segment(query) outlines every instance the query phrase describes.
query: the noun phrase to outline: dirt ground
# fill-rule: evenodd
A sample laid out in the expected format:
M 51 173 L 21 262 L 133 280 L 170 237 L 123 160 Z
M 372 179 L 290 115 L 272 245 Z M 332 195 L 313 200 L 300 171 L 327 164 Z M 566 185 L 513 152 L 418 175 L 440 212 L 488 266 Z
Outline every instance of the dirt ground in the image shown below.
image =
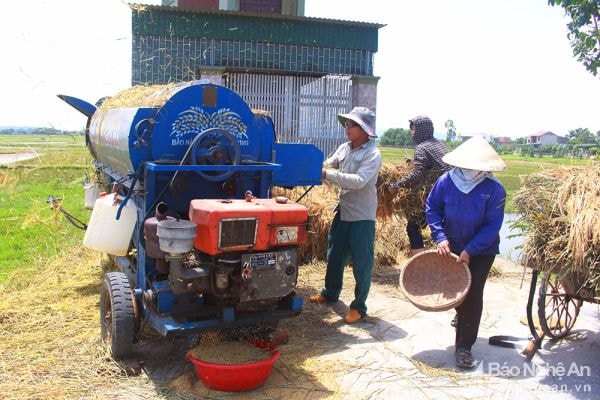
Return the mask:
M 473 350 L 479 364 L 473 371 L 465 372 L 455 368 L 453 357 L 454 328 L 449 325 L 454 312 L 429 313 L 418 310 L 404 298 L 398 286 L 400 267 L 376 268 L 368 303 L 368 318 L 353 325 L 346 325 L 342 318 L 352 298 L 353 282 L 351 271 L 347 269 L 341 301 L 331 306 L 306 303 L 301 316 L 280 322 L 280 329 L 289 332 L 289 343 L 280 347 L 281 355 L 265 385 L 251 392 L 239 393 L 220 392 L 206 388 L 198 379 L 185 355 L 198 338 L 162 338 L 147 330 L 142 341 L 135 346 L 135 355 L 142 368 L 140 376 L 127 376 L 101 349 L 97 316 L 97 288 L 103 272 L 98 256 L 93 256 L 88 263 L 64 273 L 49 272 L 40 278 L 41 287 L 48 283 L 54 293 L 46 298 L 38 285 L 37 299 L 26 291 L 0 293 L 5 298 L 0 303 L 0 332 L 9 344 L 0 344 L 0 399 L 37 398 L 118 399 L 444 399 L 452 398 L 511 399 L 598 399 L 600 391 L 600 360 L 597 356 L 600 345 L 600 320 L 597 306 L 585 303 L 571 337 L 559 342 L 546 341 L 529 365 L 519 353 L 526 344 L 529 331 L 520 321 L 525 312 L 530 275 L 521 283 L 523 269 L 507 260 L 499 258 L 496 265 L 503 275 L 489 280 L 486 287 L 484 313 L 478 340 Z M 321 289 L 325 268 L 323 263 L 314 263 L 301 269 L 298 291 L 305 298 Z M 494 335 L 511 335 L 517 337 L 516 348 L 510 349 L 488 345 L 488 338 Z M 83 296 L 90 309 L 79 314 L 68 307 Z M 6 310 L 11 301 L 23 303 L 23 316 Z
M 420 311 L 406 301 L 398 286 L 399 268 L 391 267 L 375 270 L 373 286 L 368 303 L 369 314 L 366 320 L 351 326 L 345 324 L 342 319 L 352 298 L 353 280 L 348 269 L 341 301 L 332 306 L 306 304 L 301 317 L 281 322 L 280 329 L 289 331 L 289 344 L 280 347 L 282 355 L 275 365 L 272 375 L 263 387 L 247 393 L 226 393 L 208 389 L 198 380 L 189 364 L 183 360 L 186 346 L 175 342 L 162 346 L 147 345 L 140 348 L 144 358 L 144 372 L 154 386 L 168 388 L 165 398 L 266 399 L 381 399 L 514 398 L 527 399 L 546 398 L 598 398 L 600 387 L 598 372 L 600 365 L 596 357 L 600 340 L 597 307 L 587 304 L 574 334 L 569 340 L 559 343 L 546 342 L 531 364 L 527 364 L 518 351 L 527 345 L 528 328 L 519 322 L 525 312 L 528 284 L 528 275 L 521 288 L 522 268 L 505 259 L 499 258 L 495 266 L 502 271 L 502 276 L 490 280 L 486 292 L 486 306 L 479 339 L 473 351 L 480 363 L 474 371 L 464 372 L 454 367 L 453 358 L 454 329 L 449 324 L 454 312 L 428 313 Z M 304 268 L 299 289 L 305 298 L 321 289 L 324 265 L 319 263 Z M 510 335 L 519 337 L 516 350 L 487 345 L 487 336 Z M 560 372 L 560 366 L 570 369 L 572 373 Z M 160 352 L 170 360 L 165 365 Z

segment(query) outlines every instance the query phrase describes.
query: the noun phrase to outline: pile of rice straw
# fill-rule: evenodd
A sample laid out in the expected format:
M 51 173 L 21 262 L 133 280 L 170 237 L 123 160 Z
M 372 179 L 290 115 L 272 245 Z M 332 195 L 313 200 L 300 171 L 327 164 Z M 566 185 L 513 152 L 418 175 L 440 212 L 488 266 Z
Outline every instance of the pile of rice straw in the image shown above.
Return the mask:
M 424 209 L 424 197 L 435 180 L 428 177 L 425 183 L 413 189 L 400 189 L 395 195 L 388 187 L 389 183 L 398 181 L 410 171 L 410 167 L 402 165 L 384 164 L 380 172 L 377 184 L 378 204 L 376 227 L 375 253 L 376 265 L 395 265 L 401 257 L 401 252 L 408 250 L 408 240 L 405 232 L 406 222 L 405 218 L 418 210 Z M 327 238 L 338 200 L 339 188 L 325 182 L 323 185 L 313 187 L 300 202 L 309 208 L 310 228 L 307 243 L 300 248 L 301 260 L 326 259 L 327 243 Z M 298 188 L 291 190 L 277 188 L 275 195 L 282 195 L 296 201 L 305 192 L 306 188 Z
M 178 84 L 154 85 L 137 85 L 122 91 L 113 96 L 106 98 L 100 106 L 100 110 L 107 109 L 125 107 L 162 107 L 170 97 L 183 88 L 190 85 L 187 83 L 176 83 Z
M 401 215 L 407 218 L 424 210 L 426 198 L 433 185 L 442 172 L 435 170 L 431 170 L 426 173 L 423 180 L 419 183 L 410 188 L 401 188 L 394 192 L 389 189 L 389 184 L 398 181 L 411 172 L 413 168 L 407 163 L 398 165 L 392 164 L 384 164 L 379 173 L 377 185 L 378 201 L 377 218 L 389 218 L 395 215 Z
M 101 111 L 116 108 L 136 107 L 157 108 L 164 106 L 167 101 L 175 94 L 186 87 L 191 86 L 195 82 L 181 82 L 159 85 L 137 85 L 121 91 L 110 97 L 105 98 L 99 107 Z M 272 114 L 268 111 L 263 109 L 252 109 L 252 112 L 257 115 L 262 115 L 269 116 Z
M 527 265 L 541 271 L 557 273 L 561 279 L 571 282 L 572 289 L 582 294 L 600 294 L 600 164 L 582 167 L 566 168 L 529 175 L 524 179 L 521 189 L 515 194 L 514 203 L 517 210 L 523 215 L 526 236 L 523 253 L 527 255 Z

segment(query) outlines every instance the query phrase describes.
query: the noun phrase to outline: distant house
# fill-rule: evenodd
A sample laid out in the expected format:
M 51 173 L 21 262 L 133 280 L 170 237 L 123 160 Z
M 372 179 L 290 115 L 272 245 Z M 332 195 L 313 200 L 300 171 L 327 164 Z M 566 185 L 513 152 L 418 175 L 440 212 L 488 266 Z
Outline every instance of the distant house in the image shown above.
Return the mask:
M 493 139 L 495 143 L 499 144 L 500 145 L 508 145 L 513 144 L 513 140 L 509 137 L 494 137 Z
M 564 137 L 555 134 L 555 133 L 548 131 L 541 131 L 527 137 L 526 138 L 527 144 L 538 145 L 550 145 L 567 143 L 568 139 Z
M 483 133 L 476 133 L 474 134 L 459 134 L 457 138 L 458 141 L 460 142 L 464 142 L 469 139 L 475 136 L 479 136 L 484 138 L 485 140 L 489 142 L 492 141 L 491 135 Z

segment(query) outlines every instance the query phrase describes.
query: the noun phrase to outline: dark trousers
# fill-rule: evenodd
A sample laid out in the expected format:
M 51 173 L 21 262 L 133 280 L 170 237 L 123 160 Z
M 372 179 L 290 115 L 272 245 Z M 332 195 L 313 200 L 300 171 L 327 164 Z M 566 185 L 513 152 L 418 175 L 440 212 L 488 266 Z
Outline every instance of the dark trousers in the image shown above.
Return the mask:
M 411 249 L 420 249 L 424 248 L 424 242 L 422 234 L 422 229 L 426 226 L 425 213 L 423 212 L 411 216 L 407 219 L 407 223 L 406 230 L 408 236 Z
M 470 351 L 477 338 L 483 307 L 483 292 L 487 277 L 495 259 L 495 255 L 482 255 L 471 257 L 469 267 L 472 279 L 471 287 L 464 301 L 460 306 L 456 308 L 458 319 L 456 329 L 455 349 L 465 349 Z
M 374 254 L 375 220 L 356 221 L 350 222 L 340 220 L 339 211 L 334 218 L 328 235 L 327 268 L 325 279 L 325 288 L 320 293 L 329 300 L 337 301 L 342 289 L 344 268 L 352 257 L 353 274 L 355 279 L 354 301 L 350 304 L 350 308 L 355 309 L 363 316 L 367 313 L 366 300 L 371 286 L 371 276 L 374 264 Z

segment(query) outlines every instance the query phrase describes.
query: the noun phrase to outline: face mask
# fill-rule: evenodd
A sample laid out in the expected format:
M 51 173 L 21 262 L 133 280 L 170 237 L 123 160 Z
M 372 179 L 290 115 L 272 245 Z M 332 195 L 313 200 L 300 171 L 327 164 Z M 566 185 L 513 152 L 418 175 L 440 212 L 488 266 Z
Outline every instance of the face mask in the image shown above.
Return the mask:
M 466 179 L 470 181 L 476 179 L 479 175 L 485 173 L 481 171 L 468 169 L 460 168 L 461 172 L 465 178 Z

